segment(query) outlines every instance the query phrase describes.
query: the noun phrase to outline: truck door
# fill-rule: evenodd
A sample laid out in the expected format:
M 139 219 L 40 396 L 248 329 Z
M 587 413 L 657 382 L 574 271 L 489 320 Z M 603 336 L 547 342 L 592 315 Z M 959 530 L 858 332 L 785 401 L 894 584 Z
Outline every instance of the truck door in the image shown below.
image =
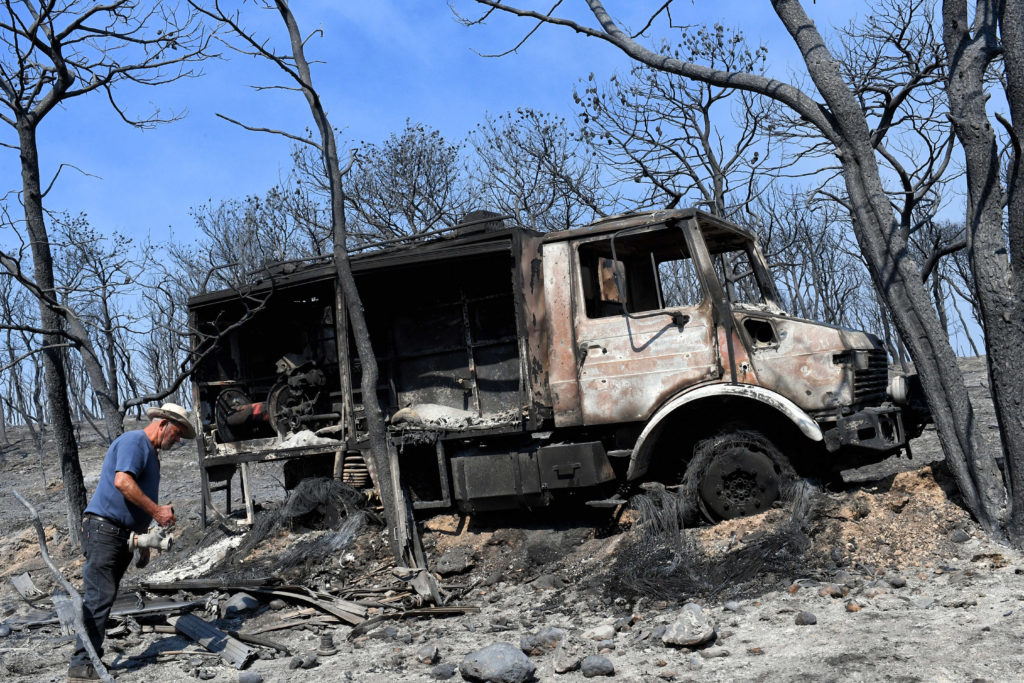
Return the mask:
M 664 401 L 686 387 L 721 377 L 721 373 L 710 299 L 706 294 L 689 253 L 688 237 L 680 227 L 662 225 L 628 230 L 577 242 L 574 248 L 577 268 L 575 331 L 578 385 L 584 425 L 640 421 L 650 416 Z

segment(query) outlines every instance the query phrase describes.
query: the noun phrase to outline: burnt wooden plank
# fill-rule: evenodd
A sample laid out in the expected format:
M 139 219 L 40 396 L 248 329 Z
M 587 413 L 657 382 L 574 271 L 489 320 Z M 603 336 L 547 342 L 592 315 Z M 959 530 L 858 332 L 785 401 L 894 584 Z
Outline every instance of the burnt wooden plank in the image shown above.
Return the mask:
M 351 625 L 356 625 L 363 622 L 367 613 L 367 609 L 361 605 L 341 599 L 328 600 L 322 600 L 299 593 L 282 590 L 255 589 L 250 592 L 270 595 L 287 600 L 293 600 L 311 605 Z
M 255 651 L 233 637 L 192 614 L 186 614 L 168 618 L 168 622 L 179 632 L 194 640 L 212 653 L 218 654 L 223 660 L 238 669 L 244 668 L 255 655 Z

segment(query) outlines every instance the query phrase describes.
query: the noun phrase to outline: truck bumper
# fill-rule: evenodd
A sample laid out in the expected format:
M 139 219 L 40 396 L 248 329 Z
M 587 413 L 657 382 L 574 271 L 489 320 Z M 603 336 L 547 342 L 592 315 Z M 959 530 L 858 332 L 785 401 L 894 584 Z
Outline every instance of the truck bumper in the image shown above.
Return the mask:
M 824 444 L 830 453 L 846 446 L 852 446 L 879 452 L 894 451 L 906 445 L 906 433 L 903 422 L 901 408 L 894 406 L 866 408 L 856 413 L 839 418 L 832 429 L 823 429 Z

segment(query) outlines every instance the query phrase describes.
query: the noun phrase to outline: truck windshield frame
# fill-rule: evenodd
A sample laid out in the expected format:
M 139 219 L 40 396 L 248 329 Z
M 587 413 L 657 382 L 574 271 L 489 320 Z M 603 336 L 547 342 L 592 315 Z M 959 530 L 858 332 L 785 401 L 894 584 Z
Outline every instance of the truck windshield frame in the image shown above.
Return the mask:
M 589 319 L 621 315 L 633 319 L 667 315 L 676 319 L 679 310 L 703 305 L 708 297 L 721 304 L 777 305 L 776 289 L 757 241 L 747 235 L 695 220 L 629 227 L 601 237 L 581 242 L 577 248 L 585 312 Z M 673 239 L 681 233 L 683 241 Z

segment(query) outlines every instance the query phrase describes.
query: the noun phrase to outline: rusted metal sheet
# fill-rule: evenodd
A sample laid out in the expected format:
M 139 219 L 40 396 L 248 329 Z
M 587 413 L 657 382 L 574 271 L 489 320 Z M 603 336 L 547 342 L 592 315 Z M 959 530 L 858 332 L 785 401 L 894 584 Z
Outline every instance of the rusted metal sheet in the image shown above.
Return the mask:
M 840 406 L 849 406 L 855 404 L 854 387 L 854 374 L 851 368 L 841 362 L 837 363 L 833 356 L 847 349 L 870 349 L 875 346 L 866 334 L 844 330 L 809 321 L 797 319 L 776 318 L 772 322 L 776 328 L 776 344 L 755 349 L 752 355 L 763 385 L 772 387 L 781 394 L 788 396 L 803 409 L 811 412 L 833 410 Z M 887 369 L 883 366 L 880 370 L 883 387 Z
M 550 385 L 550 347 L 549 318 L 544 295 L 543 237 L 524 234 L 520 239 L 520 245 L 516 287 L 521 293 L 521 314 L 520 329 L 526 333 L 521 337 L 524 377 L 528 377 L 530 398 L 535 409 L 546 412 L 552 408 Z
M 583 418 L 577 374 L 577 356 L 574 324 L 574 313 L 571 258 L 569 242 L 548 242 L 543 246 L 545 300 L 549 324 L 549 382 L 555 425 L 560 427 L 582 424 Z
M 596 319 L 580 318 L 577 323 L 578 346 L 588 348 L 579 370 L 579 385 L 585 424 L 592 425 L 645 420 L 666 400 L 684 388 L 718 378 L 718 366 L 710 339 L 710 311 L 707 307 L 689 309 L 689 321 L 681 328 L 668 316 L 634 319 L 619 316 Z

